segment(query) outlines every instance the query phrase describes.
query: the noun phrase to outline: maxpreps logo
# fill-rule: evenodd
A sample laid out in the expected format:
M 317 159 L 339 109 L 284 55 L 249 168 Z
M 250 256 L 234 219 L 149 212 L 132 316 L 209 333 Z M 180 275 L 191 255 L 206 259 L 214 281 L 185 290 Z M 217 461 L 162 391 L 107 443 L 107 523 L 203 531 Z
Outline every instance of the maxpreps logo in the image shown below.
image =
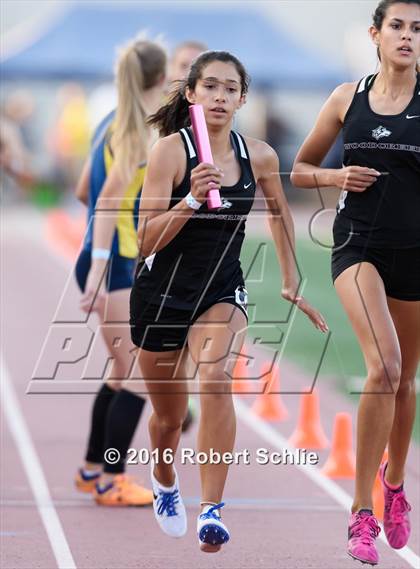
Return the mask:
M 391 131 L 382 126 L 380 126 L 378 127 L 372 131 L 372 136 L 377 140 L 378 140 L 384 137 L 389 137 L 392 133 Z

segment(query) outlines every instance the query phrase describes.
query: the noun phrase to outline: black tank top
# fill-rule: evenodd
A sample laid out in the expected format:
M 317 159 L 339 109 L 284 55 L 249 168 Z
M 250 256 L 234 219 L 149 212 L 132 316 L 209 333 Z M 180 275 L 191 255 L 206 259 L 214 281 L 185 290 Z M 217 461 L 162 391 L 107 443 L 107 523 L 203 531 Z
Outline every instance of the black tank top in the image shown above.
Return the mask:
M 150 303 L 186 310 L 194 310 L 200 306 L 208 305 L 225 296 L 230 296 L 237 286 L 244 284 L 239 257 L 245 233 L 245 220 L 253 204 L 256 185 L 246 144 L 241 135 L 232 131 L 229 137 L 241 170 L 240 179 L 235 185 L 221 188 L 222 207 L 215 210 L 208 210 L 206 202 L 196 211 L 179 232 L 168 244 L 154 255 L 140 260 L 134 288 Z M 184 178 L 180 185 L 172 191 L 169 209 L 173 207 L 189 193 L 191 170 L 198 165 L 197 150 L 190 129 L 181 129 L 180 134 L 184 144 L 187 156 L 187 164 Z
M 371 247 L 406 248 L 420 246 L 420 75 L 417 76 L 417 82 L 414 94 L 407 108 L 398 115 L 380 115 L 371 110 L 368 95 L 377 75 L 371 75 L 361 80 L 345 118 L 343 127 L 344 149 L 344 166 L 354 165 L 376 169 L 382 174 L 372 186 L 363 192 L 342 192 L 337 207 L 337 215 L 334 225 L 334 240 L 336 247 L 345 243 Z

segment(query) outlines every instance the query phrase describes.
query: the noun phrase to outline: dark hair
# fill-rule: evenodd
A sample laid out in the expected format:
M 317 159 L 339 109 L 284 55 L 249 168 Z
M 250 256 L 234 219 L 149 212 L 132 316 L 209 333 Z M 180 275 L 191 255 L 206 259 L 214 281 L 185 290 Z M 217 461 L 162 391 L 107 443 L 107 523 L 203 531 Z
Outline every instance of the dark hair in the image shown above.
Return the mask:
M 169 98 L 167 104 L 160 108 L 154 115 L 149 118 L 148 124 L 158 127 L 161 136 L 167 136 L 178 131 L 182 128 L 190 125 L 189 112 L 189 103 L 185 96 L 185 91 L 187 87 L 192 91 L 196 88 L 197 81 L 201 78 L 203 69 L 209 64 L 215 61 L 227 63 L 232 63 L 235 67 L 240 77 L 241 83 L 241 96 L 247 93 L 249 87 L 250 79 L 242 63 L 233 55 L 225 51 L 206 51 L 197 57 L 193 62 L 186 80 L 175 82 L 178 86 L 172 93 Z
M 416 4 L 420 7 L 420 0 L 381 0 L 376 9 L 373 15 L 373 25 L 378 29 L 376 30 L 381 30 L 387 12 L 389 7 L 395 4 L 401 3 L 406 4 Z
M 381 29 L 388 10 L 392 5 L 401 3 L 406 4 L 414 4 L 420 6 L 420 0 L 381 0 L 376 9 L 373 15 L 373 25 L 379 32 Z M 379 46 L 377 50 L 379 61 L 381 61 L 381 56 Z M 417 71 L 420 71 L 419 65 L 416 65 Z

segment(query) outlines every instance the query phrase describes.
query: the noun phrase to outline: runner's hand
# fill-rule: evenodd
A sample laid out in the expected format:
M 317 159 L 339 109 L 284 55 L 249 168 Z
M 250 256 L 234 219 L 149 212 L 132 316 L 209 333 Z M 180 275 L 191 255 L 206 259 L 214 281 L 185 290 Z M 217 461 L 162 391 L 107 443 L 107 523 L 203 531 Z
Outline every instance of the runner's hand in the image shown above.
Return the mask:
M 96 312 L 101 315 L 104 313 L 106 296 L 105 283 L 105 278 L 104 273 L 106 269 L 106 263 L 99 261 L 101 262 L 93 262 L 86 283 L 85 289 L 80 302 L 80 308 L 85 312 L 89 314 L 91 312 Z
M 311 321 L 316 328 L 322 332 L 326 333 L 329 329 L 322 315 L 314 308 L 309 304 L 303 296 L 295 296 L 297 289 L 296 287 L 283 287 L 282 292 L 282 297 L 292 303 L 297 305 L 297 306 Z
M 333 175 L 333 185 L 345 191 L 358 192 L 362 192 L 371 186 L 376 182 L 381 173 L 374 169 L 365 167 L 353 166 L 344 167 L 335 171 Z
M 205 163 L 201 163 L 191 171 L 191 193 L 194 198 L 201 203 L 205 202 L 208 191 L 214 188 L 220 190 L 223 173 L 218 168 L 213 165 Z

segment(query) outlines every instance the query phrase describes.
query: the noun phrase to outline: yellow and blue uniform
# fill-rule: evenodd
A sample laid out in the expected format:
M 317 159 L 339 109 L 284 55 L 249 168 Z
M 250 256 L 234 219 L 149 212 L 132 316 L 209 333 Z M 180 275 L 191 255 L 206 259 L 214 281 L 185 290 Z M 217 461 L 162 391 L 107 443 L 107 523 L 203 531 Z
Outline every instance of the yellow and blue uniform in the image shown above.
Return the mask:
M 145 177 L 146 163 L 139 165 L 132 181 L 125 190 L 118 212 L 115 231 L 110 250 L 111 254 L 107 276 L 107 288 L 109 292 L 125 288 L 131 288 L 133 281 L 136 259 L 138 254 L 137 237 L 138 211 L 141 191 Z M 113 163 L 113 156 L 109 141 L 115 114 L 113 110 L 99 125 L 95 131 L 92 142 L 91 155 L 91 167 L 89 185 L 88 220 L 88 228 L 82 250 L 76 265 L 76 278 L 80 289 L 84 291 L 88 274 L 90 269 L 96 204 Z

